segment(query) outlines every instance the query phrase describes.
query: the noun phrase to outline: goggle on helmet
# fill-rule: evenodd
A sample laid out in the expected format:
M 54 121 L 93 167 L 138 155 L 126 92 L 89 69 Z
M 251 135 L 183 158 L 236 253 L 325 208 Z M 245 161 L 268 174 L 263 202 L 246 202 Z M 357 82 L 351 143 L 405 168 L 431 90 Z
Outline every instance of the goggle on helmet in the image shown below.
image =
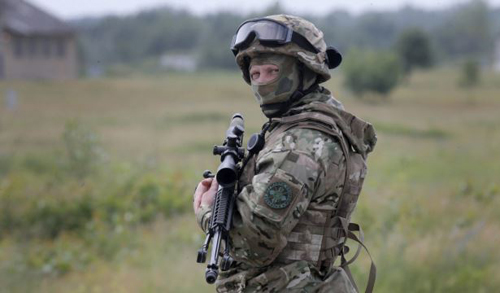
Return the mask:
M 303 49 L 315 54 L 322 52 L 309 42 L 306 37 L 303 36 L 281 22 L 268 18 L 259 18 L 245 21 L 240 25 L 232 39 L 231 46 L 231 50 L 235 56 L 242 50 L 246 49 L 255 39 L 259 40 L 260 44 L 267 47 L 277 47 L 285 45 L 289 43 L 294 43 Z M 341 54 L 333 47 L 329 46 L 326 50 L 325 62 L 330 70 L 340 65 L 342 58 Z

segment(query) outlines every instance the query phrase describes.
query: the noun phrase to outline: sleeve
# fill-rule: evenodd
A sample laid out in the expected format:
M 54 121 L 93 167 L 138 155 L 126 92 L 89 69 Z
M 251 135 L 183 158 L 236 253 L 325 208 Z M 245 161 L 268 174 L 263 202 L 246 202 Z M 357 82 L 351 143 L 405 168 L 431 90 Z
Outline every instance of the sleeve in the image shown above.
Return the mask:
M 321 153 L 325 153 L 322 149 L 337 148 L 337 144 L 318 131 L 307 129 L 293 129 L 285 132 L 264 148 L 257 159 L 255 173 L 250 184 L 246 185 L 238 195 L 231 232 L 231 243 L 232 255 L 236 260 L 254 266 L 264 266 L 270 264 L 278 255 L 287 244 L 287 237 L 298 222 L 299 218 L 307 208 L 317 189 L 319 183 L 325 176 L 325 167 Z
M 203 203 L 200 207 L 200 208 L 196 214 L 196 219 L 198 224 L 202 230 L 206 233 L 207 233 L 208 229 L 209 221 L 211 217 L 212 212 L 211 211 L 211 207 L 207 205 L 203 205 Z

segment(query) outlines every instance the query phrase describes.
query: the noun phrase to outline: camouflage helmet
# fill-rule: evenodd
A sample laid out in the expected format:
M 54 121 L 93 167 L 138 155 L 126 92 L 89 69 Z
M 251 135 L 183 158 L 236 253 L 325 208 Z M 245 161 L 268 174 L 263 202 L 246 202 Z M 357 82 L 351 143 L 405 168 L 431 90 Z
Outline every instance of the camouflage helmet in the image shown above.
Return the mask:
M 261 44 L 257 38 L 246 48 L 239 51 L 236 55 L 236 62 L 242 71 L 244 79 L 250 85 L 250 79 L 248 69 L 249 62 L 248 60 L 262 53 L 271 53 L 288 55 L 296 58 L 311 70 L 319 75 L 317 80 L 318 84 L 324 82 L 331 78 L 329 70 L 339 66 L 342 60 L 342 56 L 337 50 L 332 47 L 327 47 L 323 37 L 323 32 L 317 28 L 314 24 L 300 17 L 289 15 L 282 14 L 267 16 L 261 19 L 269 19 L 281 23 L 302 36 L 312 45 L 316 48 L 319 53 L 314 53 L 301 47 L 293 42 L 287 43 L 281 46 L 266 46 Z

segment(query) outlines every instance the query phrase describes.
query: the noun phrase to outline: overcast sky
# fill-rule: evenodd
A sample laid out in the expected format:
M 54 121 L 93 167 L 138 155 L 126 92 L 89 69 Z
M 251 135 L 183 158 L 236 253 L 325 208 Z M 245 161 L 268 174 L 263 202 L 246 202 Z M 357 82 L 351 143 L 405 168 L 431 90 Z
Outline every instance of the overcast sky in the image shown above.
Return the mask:
M 203 14 L 220 10 L 227 10 L 235 12 L 242 12 L 259 11 L 276 2 L 276 0 L 256 0 L 248 1 L 226 0 L 26 0 L 34 3 L 58 16 L 66 19 L 84 16 L 99 16 L 109 14 L 126 14 L 133 13 L 140 10 L 165 5 L 178 8 L 185 8 L 197 14 Z M 428 9 L 432 9 L 448 7 L 459 3 L 468 2 L 464 0 L 299 0 L 290 0 L 286 1 L 282 0 L 280 3 L 290 12 L 295 13 L 305 12 L 319 14 L 323 14 L 334 9 L 344 9 L 354 13 L 358 13 L 368 10 L 394 10 L 409 4 L 413 6 Z M 500 6 L 500 0 L 486 0 L 490 5 L 496 7 Z

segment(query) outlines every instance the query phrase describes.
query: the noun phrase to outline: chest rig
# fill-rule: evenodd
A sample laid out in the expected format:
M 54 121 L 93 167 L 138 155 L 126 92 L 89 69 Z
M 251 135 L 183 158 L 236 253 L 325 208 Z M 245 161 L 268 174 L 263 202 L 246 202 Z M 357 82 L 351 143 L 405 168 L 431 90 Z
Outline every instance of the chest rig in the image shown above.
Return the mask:
M 366 248 L 363 243 L 363 234 L 359 225 L 350 222 L 352 214 L 356 206 L 367 171 L 366 162 L 367 154 L 372 151 L 376 143 L 376 136 L 372 125 L 347 112 L 321 102 L 313 102 L 303 107 L 295 109 L 289 116 L 271 120 L 272 129 L 265 142 L 270 143 L 279 138 L 282 133 L 293 128 L 312 129 L 326 134 L 337 141 L 340 145 L 345 159 L 345 171 L 342 191 L 334 200 L 317 202 L 313 199 L 307 209 L 300 217 L 298 223 L 287 238 L 287 245 L 277 257 L 276 262 L 286 264 L 298 261 L 306 261 L 316 266 L 321 271 L 327 271 L 340 255 L 342 266 L 355 286 L 348 266 L 358 257 L 362 247 Z M 250 183 L 255 171 L 256 156 L 252 156 L 242 179 L 243 184 Z M 345 255 L 350 249 L 345 245 L 348 238 L 359 244 L 356 252 L 350 260 L 346 260 Z M 367 292 L 372 292 L 375 280 L 376 270 L 372 261 L 367 288 Z

